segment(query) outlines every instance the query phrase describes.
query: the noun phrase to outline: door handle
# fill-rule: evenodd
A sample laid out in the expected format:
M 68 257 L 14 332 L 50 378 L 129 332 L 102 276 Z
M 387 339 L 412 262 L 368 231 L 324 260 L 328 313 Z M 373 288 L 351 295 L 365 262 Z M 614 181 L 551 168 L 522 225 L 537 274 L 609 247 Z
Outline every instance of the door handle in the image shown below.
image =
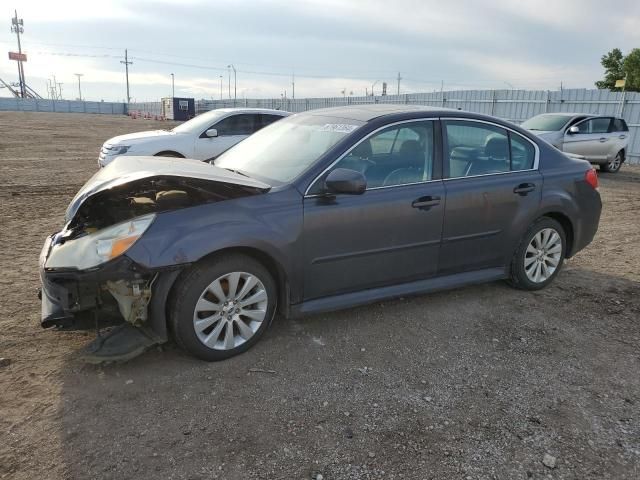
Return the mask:
M 523 183 L 514 188 L 513 192 L 522 196 L 526 196 L 529 193 L 535 190 L 535 184 L 531 183 Z
M 620 135 L 619 138 L 620 139 L 625 139 L 626 137 L 626 135 L 622 134 L 624 135 Z
M 598 140 L 602 143 L 603 143 L 607 141 L 607 139 L 608 138 L 602 137 Z
M 428 209 L 432 207 L 440 204 L 440 196 L 425 196 L 417 199 L 413 201 L 411 205 L 413 208 L 424 209 Z

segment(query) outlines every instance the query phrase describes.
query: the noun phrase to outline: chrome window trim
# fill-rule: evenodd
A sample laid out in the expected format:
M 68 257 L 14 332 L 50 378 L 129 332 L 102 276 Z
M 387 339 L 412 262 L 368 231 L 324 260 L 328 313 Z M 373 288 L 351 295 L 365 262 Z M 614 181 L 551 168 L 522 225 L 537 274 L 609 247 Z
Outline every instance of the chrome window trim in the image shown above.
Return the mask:
M 360 140 L 340 156 L 314 178 L 305 191 L 304 198 L 311 198 L 323 196 L 325 194 L 313 194 L 309 195 L 309 191 L 319 179 L 322 176 L 346 156 L 363 142 L 380 131 L 393 126 L 409 123 L 412 123 L 428 121 L 438 121 L 439 117 L 426 117 L 422 118 L 412 119 L 399 121 L 387 124 L 374 130 Z M 436 180 L 428 180 L 421 182 L 417 182 L 405 184 L 393 185 L 377 187 L 367 188 L 366 191 L 388 188 L 400 187 L 408 185 L 412 185 L 442 181 L 442 179 L 438 179 Z
M 509 127 L 492 122 L 484 120 L 459 117 L 441 117 L 440 120 L 444 122 L 448 120 L 474 122 L 486 124 L 509 131 L 524 139 L 533 145 L 535 150 L 534 161 L 533 167 L 529 169 L 517 170 L 505 172 L 500 172 L 460 177 L 451 177 L 443 178 L 443 180 L 456 180 L 468 178 L 472 178 L 495 175 L 511 174 L 530 171 L 535 171 L 539 170 L 539 163 L 540 151 L 538 145 L 533 141 L 520 133 Z M 443 125 L 443 134 L 446 134 L 446 125 Z M 443 154 L 443 165 L 445 161 Z

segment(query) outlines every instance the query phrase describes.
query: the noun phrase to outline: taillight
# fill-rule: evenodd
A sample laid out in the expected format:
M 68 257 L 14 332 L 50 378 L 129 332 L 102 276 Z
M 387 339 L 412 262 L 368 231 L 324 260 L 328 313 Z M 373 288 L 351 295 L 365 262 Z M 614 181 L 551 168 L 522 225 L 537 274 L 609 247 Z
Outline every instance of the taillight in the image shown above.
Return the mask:
M 592 168 L 585 172 L 585 180 L 592 188 L 597 189 L 598 187 L 598 177 L 595 169 Z

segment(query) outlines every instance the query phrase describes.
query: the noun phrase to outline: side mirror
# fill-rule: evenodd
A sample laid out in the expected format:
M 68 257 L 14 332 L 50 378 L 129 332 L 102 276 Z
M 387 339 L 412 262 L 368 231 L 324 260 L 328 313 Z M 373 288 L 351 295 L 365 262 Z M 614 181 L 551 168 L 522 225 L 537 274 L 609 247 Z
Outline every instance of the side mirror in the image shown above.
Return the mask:
M 579 127 L 575 126 L 571 126 L 568 130 L 567 133 L 571 135 L 580 133 L 579 132 Z
M 342 168 L 338 168 L 329 173 L 325 180 L 325 184 L 327 191 L 332 193 L 355 194 L 361 194 L 365 192 L 367 183 L 364 175 L 358 171 Z
M 218 135 L 217 129 L 213 128 L 209 129 L 205 132 L 206 137 L 210 138 L 217 137 Z

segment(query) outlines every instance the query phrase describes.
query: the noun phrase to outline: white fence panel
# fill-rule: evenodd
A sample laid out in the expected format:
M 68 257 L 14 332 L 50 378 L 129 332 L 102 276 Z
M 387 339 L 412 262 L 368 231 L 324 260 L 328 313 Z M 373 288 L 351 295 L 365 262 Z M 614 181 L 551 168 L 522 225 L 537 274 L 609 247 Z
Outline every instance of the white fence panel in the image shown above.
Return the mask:
M 235 107 L 272 108 L 295 112 L 339 106 L 377 103 L 396 104 L 413 104 L 456 109 L 491 115 L 519 124 L 531 117 L 542 113 L 569 112 L 622 116 L 626 120 L 630 130 L 630 142 L 628 160 L 633 163 L 640 163 L 640 93 L 630 92 L 613 92 L 605 90 L 572 89 L 559 91 L 499 90 L 484 90 L 450 91 L 367 97 L 344 97 L 291 99 L 234 99 L 196 101 L 196 114 L 213 109 Z

